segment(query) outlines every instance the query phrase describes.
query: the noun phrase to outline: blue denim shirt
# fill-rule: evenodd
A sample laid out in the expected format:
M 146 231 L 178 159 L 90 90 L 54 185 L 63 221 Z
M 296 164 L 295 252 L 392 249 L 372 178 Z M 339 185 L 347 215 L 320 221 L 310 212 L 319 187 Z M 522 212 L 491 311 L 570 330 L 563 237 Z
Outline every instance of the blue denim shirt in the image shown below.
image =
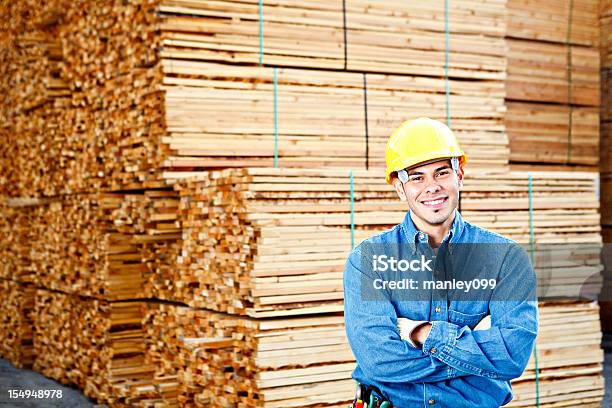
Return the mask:
M 427 235 L 417 230 L 408 213 L 402 223 L 363 242 L 352 251 L 346 263 L 344 274 L 345 318 L 347 337 L 358 364 L 352 376 L 359 383 L 377 386 L 398 408 L 425 407 L 477 408 L 497 407 L 507 404 L 512 398 L 511 380 L 522 374 L 532 353 L 538 329 L 536 279 L 527 254 L 519 245 L 504 237 L 464 221 L 456 210 L 455 217 L 449 233 L 436 253 L 429 247 Z M 390 275 L 373 271 L 369 265 L 374 248 L 388 248 L 387 252 L 401 256 L 403 251 L 410 251 L 412 256 L 420 251 L 433 257 L 436 271 L 449 279 L 448 263 L 455 265 L 452 274 L 495 279 L 495 289 L 474 298 L 455 296 L 466 291 L 421 290 L 418 296 L 405 298 L 390 290 L 379 290 L 372 297 L 367 289 L 377 280 L 380 289 L 380 279 Z M 396 320 L 401 317 L 432 322 L 431 330 L 421 349 L 400 338 Z M 473 330 L 485 315 L 491 315 L 491 328 L 484 330 Z M 462 250 L 457 250 L 453 260 L 453 248 L 466 243 Z

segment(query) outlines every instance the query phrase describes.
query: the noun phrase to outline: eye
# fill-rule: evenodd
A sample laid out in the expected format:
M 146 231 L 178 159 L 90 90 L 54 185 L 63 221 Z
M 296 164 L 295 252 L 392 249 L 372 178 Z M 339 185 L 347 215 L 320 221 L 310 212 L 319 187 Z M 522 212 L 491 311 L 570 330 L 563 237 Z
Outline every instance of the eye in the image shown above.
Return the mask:
M 445 177 L 449 175 L 450 175 L 450 170 L 446 169 L 444 170 L 442 170 L 437 173 L 437 177 Z
M 422 181 L 423 180 L 423 176 L 418 175 L 414 175 L 409 177 L 409 181 L 413 183 L 417 183 Z

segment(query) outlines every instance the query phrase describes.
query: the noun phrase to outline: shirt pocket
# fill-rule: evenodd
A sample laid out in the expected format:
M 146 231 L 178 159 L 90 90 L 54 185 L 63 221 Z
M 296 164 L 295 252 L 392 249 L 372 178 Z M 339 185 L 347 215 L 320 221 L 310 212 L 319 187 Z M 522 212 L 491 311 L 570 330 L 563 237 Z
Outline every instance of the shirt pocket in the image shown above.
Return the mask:
M 488 314 L 485 312 L 473 314 L 469 314 L 461 312 L 452 309 L 448 309 L 448 318 L 449 322 L 457 325 L 461 327 L 468 326 L 474 330 L 475 326 Z

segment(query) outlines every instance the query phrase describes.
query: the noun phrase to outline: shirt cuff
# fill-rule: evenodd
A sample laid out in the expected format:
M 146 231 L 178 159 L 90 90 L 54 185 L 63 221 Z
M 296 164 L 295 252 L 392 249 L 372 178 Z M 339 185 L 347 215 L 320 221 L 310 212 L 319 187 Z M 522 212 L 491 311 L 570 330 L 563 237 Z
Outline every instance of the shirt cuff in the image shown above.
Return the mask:
M 445 349 L 454 345 L 456 341 L 457 331 L 458 326 L 445 321 L 433 321 L 431 324 L 431 328 L 427 338 L 423 344 L 423 352 L 428 355 L 435 356 L 446 351 Z
M 397 326 L 400 333 L 400 337 L 404 340 L 408 341 L 413 347 L 420 349 L 421 348 L 412 341 L 411 336 L 412 332 L 418 327 L 426 323 L 430 323 L 427 321 L 416 321 L 406 318 L 397 318 Z

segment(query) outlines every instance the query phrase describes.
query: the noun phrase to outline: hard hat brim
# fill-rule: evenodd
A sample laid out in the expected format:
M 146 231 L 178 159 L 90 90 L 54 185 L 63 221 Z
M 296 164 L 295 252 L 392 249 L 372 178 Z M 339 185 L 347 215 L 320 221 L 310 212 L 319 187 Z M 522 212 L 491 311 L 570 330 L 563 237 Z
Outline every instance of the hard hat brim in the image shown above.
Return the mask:
M 412 158 L 402 161 L 395 165 L 393 170 L 386 175 L 386 183 L 391 184 L 392 179 L 392 175 L 398 171 L 403 169 L 408 170 L 440 161 L 452 159 L 454 157 L 458 157 L 460 161 L 461 166 L 464 166 L 467 162 L 467 157 L 464 153 L 460 155 L 440 155 L 436 153 L 426 155 L 427 157 L 416 158 Z

